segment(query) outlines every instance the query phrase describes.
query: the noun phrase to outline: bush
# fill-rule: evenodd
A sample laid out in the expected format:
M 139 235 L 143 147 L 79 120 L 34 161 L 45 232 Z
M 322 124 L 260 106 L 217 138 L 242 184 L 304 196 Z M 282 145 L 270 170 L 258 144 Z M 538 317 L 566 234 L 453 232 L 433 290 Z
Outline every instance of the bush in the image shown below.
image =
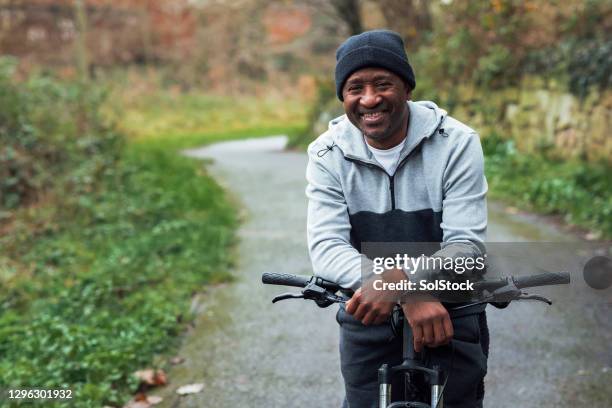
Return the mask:
M 473 74 L 474 82 L 479 85 L 491 89 L 498 89 L 507 85 L 510 81 L 507 75 L 508 67 L 512 66 L 513 57 L 508 49 L 502 45 L 494 45 L 489 51 L 487 55 L 481 56 L 478 60 L 478 64 L 476 69 Z
M 499 197 L 518 205 L 530 207 L 546 214 L 562 215 L 566 222 L 583 226 L 602 233 L 605 238 L 612 237 L 612 201 L 609 196 L 612 189 L 612 181 L 609 176 L 611 170 L 608 162 L 592 163 L 556 161 L 540 156 L 517 153 L 512 140 L 505 140 L 496 133 L 483 138 L 483 148 L 486 160 L 486 172 L 493 197 Z
M 611 85 L 612 73 L 612 38 L 605 40 L 592 40 L 579 42 L 575 48 L 575 52 L 571 54 L 571 58 L 567 68 L 569 80 L 569 89 L 575 94 L 581 97 L 585 97 L 591 87 L 602 89 L 606 89 Z
M 611 12 L 610 2 L 595 0 L 584 1 L 568 0 L 561 2 L 520 2 L 512 0 L 450 2 L 440 5 L 440 13 L 435 14 L 436 22 L 431 42 L 416 52 L 417 82 L 426 74 L 438 88 L 449 93 L 457 84 L 474 83 L 486 89 L 518 85 L 525 74 L 541 75 L 563 84 L 576 95 L 585 96 L 591 87 L 607 88 L 610 84 L 612 57 L 612 47 L 610 38 Z
M 44 75 L 32 75 L 24 81 L 15 83 L 16 60 L 0 57 L 0 208 L 12 209 L 38 201 L 44 192 L 62 187 L 62 195 L 91 190 L 102 173 L 114 165 L 120 150 L 121 138 L 101 117 L 99 109 L 105 97 L 104 89 L 72 82 L 63 82 Z
M 304 148 L 317 137 L 327 130 L 328 122 L 335 117 L 344 113 L 338 100 L 336 94 L 335 84 L 327 79 L 319 78 L 316 83 L 317 89 L 317 95 L 314 101 L 309 108 L 306 121 L 308 125 L 296 130 L 289 134 L 288 147 L 293 148 Z
M 595 38 L 581 40 L 570 38 L 553 47 L 539 50 L 530 53 L 524 65 L 524 71 L 531 74 L 535 74 L 548 79 L 559 79 L 567 85 L 567 89 L 577 96 L 584 98 L 592 88 L 602 90 L 610 87 L 612 75 L 612 40 Z

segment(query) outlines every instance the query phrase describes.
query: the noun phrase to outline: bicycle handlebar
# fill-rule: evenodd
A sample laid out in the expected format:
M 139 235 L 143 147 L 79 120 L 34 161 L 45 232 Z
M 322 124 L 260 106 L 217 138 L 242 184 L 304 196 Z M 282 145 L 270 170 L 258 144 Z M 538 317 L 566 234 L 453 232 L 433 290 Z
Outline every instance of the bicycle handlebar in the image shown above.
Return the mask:
M 309 283 L 312 278 L 312 276 L 293 275 L 289 274 L 271 273 L 262 273 L 262 283 L 266 284 L 287 286 L 296 287 L 305 287 Z
M 536 275 L 526 276 L 514 278 L 514 282 L 518 289 L 530 287 L 545 286 L 551 285 L 568 284 L 570 283 L 570 277 L 568 273 L 556 273 L 550 272 Z
M 568 273 L 558 273 L 550 272 L 534 275 L 514 277 L 491 280 L 487 280 L 473 283 L 476 291 L 489 290 L 494 290 L 506 286 L 509 282 L 509 278 L 513 281 L 517 289 L 522 289 L 530 287 L 545 286 L 551 285 L 566 284 L 570 284 L 570 277 Z
M 569 273 L 555 273 L 549 272 L 536 275 L 518 277 L 510 276 L 493 280 L 486 280 L 473 283 L 473 293 L 479 293 L 485 295 L 484 299 L 472 298 L 473 303 L 469 303 L 468 306 L 488 302 L 508 302 L 514 300 L 526 299 L 540 300 L 551 305 L 551 301 L 539 295 L 529 295 L 523 292 L 522 289 L 532 287 L 565 284 L 571 283 Z M 266 284 L 304 288 L 302 295 L 286 294 L 276 297 L 273 302 L 290 298 L 300 297 L 319 301 L 317 304 L 327 306 L 334 302 L 342 302 L 352 296 L 352 291 L 342 287 L 335 283 L 316 276 L 310 276 L 275 273 L 263 273 L 262 282 Z M 339 297 L 334 294 L 339 291 L 344 294 Z M 462 304 L 457 309 L 468 307 Z
M 317 276 L 296 275 L 276 273 L 262 273 L 262 283 L 266 284 L 286 286 L 305 288 L 311 281 L 316 285 L 334 293 L 338 291 L 346 292 L 349 290 L 342 287 L 334 282 L 329 281 Z
M 316 276 L 297 275 L 277 273 L 262 273 L 262 283 L 267 284 L 285 286 L 298 287 L 302 288 L 307 286 L 313 279 L 315 284 L 333 292 L 344 289 L 335 283 Z M 570 277 L 568 273 L 559 273 L 550 272 L 534 275 L 514 277 L 511 278 L 518 289 L 533 287 L 564 284 L 570 283 Z M 500 278 L 502 279 L 480 281 L 474 283 L 475 290 L 493 290 L 504 286 L 508 284 L 508 278 Z

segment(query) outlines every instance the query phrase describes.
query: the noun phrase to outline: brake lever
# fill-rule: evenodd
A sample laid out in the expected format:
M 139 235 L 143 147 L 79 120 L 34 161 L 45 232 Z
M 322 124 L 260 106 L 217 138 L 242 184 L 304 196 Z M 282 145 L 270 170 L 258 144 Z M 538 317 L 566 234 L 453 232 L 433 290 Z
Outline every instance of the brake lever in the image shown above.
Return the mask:
M 304 294 L 300 295 L 292 293 L 284 293 L 273 298 L 272 303 L 276 303 L 276 302 L 288 299 L 297 299 L 304 298 Z
M 500 302 L 510 301 L 518 299 L 523 293 L 513 285 L 511 286 L 503 287 L 493 291 L 492 293 L 486 292 L 482 300 L 489 302 L 494 300 Z
M 535 300 L 543 302 L 549 305 L 552 305 L 552 301 L 543 296 L 535 294 L 536 295 L 530 295 L 524 292 L 516 299 L 525 300 Z
M 493 302 L 510 302 L 516 300 L 533 300 L 540 301 L 549 305 L 552 305 L 552 301 L 545 297 L 538 294 L 530 295 L 517 289 L 507 288 L 508 289 L 494 291 L 494 293 L 489 295 L 485 297 L 478 303 Z
M 329 292 L 327 292 L 321 297 L 315 298 L 313 299 L 317 305 L 321 308 L 326 308 L 335 303 L 346 303 L 347 299 L 343 297 L 339 296 L 336 295 Z
M 325 289 L 311 282 L 301 291 L 301 294 L 289 293 L 284 293 L 273 298 L 272 303 L 275 303 L 282 300 L 291 299 L 300 299 L 313 300 L 319 307 L 324 308 L 329 306 L 334 303 L 345 303 L 348 298 L 336 295 Z

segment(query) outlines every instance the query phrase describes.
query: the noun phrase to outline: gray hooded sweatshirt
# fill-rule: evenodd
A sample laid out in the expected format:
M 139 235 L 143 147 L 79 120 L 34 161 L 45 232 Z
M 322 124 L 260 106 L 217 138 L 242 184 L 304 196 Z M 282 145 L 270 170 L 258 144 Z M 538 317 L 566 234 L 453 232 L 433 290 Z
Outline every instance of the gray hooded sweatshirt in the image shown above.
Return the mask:
M 408 101 L 410 116 L 406 142 L 400 155 L 398 168 L 393 176 L 389 176 L 367 148 L 363 135 L 344 115 L 331 121 L 328 130 L 311 143 L 308 149 L 309 161 L 307 168 L 308 219 L 307 224 L 308 243 L 314 274 L 355 290 L 361 286 L 362 273 L 371 273 L 372 263 L 361 251 L 363 243 L 380 242 L 440 242 L 439 250 L 435 255 L 447 257 L 460 256 L 478 256 L 483 254 L 487 220 L 486 196 L 487 184 L 484 174 L 484 159 L 478 135 L 475 131 L 450 116 L 432 102 L 416 102 Z

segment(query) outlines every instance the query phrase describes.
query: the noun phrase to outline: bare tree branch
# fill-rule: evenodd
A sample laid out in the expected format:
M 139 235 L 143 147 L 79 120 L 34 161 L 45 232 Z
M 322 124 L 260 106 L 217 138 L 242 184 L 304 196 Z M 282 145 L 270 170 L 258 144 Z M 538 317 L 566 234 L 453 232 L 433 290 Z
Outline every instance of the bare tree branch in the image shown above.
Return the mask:
M 379 6 L 389 28 L 399 33 L 412 50 L 416 50 L 423 42 L 426 34 L 432 30 L 432 18 L 428 0 L 379 0 Z
M 348 26 L 351 36 L 363 32 L 363 27 L 361 19 L 361 15 L 360 0 L 332 0 L 331 3 L 340 19 L 344 21 Z

